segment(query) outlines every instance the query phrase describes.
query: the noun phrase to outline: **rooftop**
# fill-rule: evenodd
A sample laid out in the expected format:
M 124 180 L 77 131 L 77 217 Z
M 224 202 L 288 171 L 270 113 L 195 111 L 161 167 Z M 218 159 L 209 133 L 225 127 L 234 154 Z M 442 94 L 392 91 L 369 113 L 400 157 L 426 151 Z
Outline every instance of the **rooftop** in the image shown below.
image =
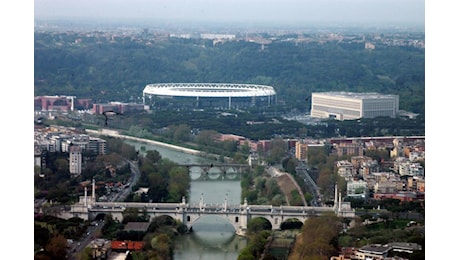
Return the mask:
M 398 95 L 384 94 L 373 92 L 364 93 L 350 92 L 346 92 L 342 91 L 340 92 L 327 92 L 311 93 L 314 94 L 325 95 L 339 97 L 347 98 L 360 99 L 366 99 L 373 98 L 371 99 L 386 98 L 390 97 L 393 98 L 397 96 Z
M 129 222 L 125 225 L 124 230 L 129 231 L 139 231 L 144 232 L 148 230 L 150 223 L 148 222 Z
M 383 255 L 389 252 L 392 248 L 389 246 L 387 245 L 374 244 L 370 245 L 367 245 L 360 248 L 359 251 L 365 253 L 369 253 L 374 254 Z

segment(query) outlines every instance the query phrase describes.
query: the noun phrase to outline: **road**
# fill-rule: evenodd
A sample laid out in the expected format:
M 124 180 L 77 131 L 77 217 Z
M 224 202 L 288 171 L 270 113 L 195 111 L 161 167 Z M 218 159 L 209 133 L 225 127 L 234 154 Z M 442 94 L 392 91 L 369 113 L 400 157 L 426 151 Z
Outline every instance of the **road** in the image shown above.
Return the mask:
M 87 233 L 84 234 L 83 237 L 76 241 L 70 246 L 68 254 L 68 259 L 73 259 L 71 260 L 77 259 L 77 255 L 85 249 L 91 242 L 95 237 L 95 233 L 103 228 L 104 222 L 99 220 L 94 226 L 92 225 L 88 228 Z M 114 196 L 109 200 L 113 202 L 120 201 L 124 201 L 131 191 L 131 187 L 137 183 L 140 177 L 140 171 L 138 167 L 137 162 L 126 160 L 130 165 L 131 170 L 132 174 L 128 181 L 130 185 Z
M 122 201 L 124 201 L 131 191 L 131 187 L 137 184 L 138 181 L 140 177 L 140 171 L 138 167 L 137 162 L 127 160 L 127 161 L 130 165 L 132 175 L 127 182 L 131 184 L 128 186 L 122 191 L 118 193 L 110 199 L 111 202 Z
M 77 259 L 77 255 L 85 249 L 95 237 L 95 233 L 101 230 L 104 224 L 103 220 L 99 221 L 97 221 L 95 225 L 91 225 L 88 229 L 86 233 L 77 241 L 73 241 L 75 242 L 70 246 L 68 253 L 67 258 L 73 260 Z
M 322 206 L 321 197 L 321 196 L 319 188 L 315 182 L 311 177 L 308 172 L 306 164 L 300 164 L 296 167 L 296 171 L 299 177 L 300 176 L 304 176 L 304 184 L 311 188 L 310 189 L 313 195 L 313 200 L 312 202 L 313 206 Z

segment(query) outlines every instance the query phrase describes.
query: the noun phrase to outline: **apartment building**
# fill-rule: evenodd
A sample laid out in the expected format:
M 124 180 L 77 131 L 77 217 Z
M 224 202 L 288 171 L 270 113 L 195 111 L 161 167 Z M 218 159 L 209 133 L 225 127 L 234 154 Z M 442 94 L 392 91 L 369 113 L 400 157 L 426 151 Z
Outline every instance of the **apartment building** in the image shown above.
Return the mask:
M 69 170 L 72 175 L 80 175 L 82 171 L 82 151 L 81 147 L 77 146 L 71 146 L 69 149 Z

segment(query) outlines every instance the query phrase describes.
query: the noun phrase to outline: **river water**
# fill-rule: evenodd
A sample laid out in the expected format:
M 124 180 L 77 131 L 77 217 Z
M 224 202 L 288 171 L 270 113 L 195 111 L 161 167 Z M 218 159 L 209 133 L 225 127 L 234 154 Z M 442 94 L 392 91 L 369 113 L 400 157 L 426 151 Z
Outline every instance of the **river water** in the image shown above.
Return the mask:
M 193 224 L 193 233 L 177 237 L 175 241 L 174 260 L 234 260 L 238 258 L 239 253 L 247 244 L 247 239 L 243 237 L 236 235 L 232 225 L 222 218 L 209 216 L 210 217 L 203 217 Z M 228 205 L 241 204 L 241 186 L 239 180 L 210 180 L 204 181 L 192 180 L 191 185 L 189 203 L 199 203 L 202 197 L 204 203 L 209 204 L 223 204 L 227 196 Z M 151 150 L 157 150 L 161 156 L 179 164 L 210 163 L 213 161 L 198 156 L 184 153 L 166 147 L 127 140 L 125 142 L 132 145 L 141 153 Z M 142 146 L 146 149 L 141 149 Z

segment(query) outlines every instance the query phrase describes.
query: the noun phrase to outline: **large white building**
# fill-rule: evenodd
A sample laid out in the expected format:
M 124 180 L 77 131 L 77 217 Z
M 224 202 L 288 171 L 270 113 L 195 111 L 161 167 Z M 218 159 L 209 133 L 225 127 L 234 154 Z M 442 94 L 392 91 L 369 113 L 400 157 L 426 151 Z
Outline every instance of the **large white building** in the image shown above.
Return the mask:
M 339 120 L 349 120 L 363 118 L 372 118 L 380 116 L 396 117 L 399 110 L 399 96 L 386 94 L 372 93 L 335 92 L 325 92 L 321 93 L 312 93 L 311 116 L 317 118 L 331 118 Z

